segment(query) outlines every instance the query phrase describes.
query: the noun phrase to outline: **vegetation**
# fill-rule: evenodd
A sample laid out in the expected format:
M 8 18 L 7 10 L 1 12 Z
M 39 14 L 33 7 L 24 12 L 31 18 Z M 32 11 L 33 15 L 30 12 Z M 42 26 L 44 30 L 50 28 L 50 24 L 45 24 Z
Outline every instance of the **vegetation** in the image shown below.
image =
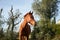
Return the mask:
M 4 20 L 5 21 L 0 20 L 0 40 L 18 40 L 18 32 L 13 30 L 15 29 L 16 31 L 17 27 L 16 26 L 20 23 L 21 19 L 20 15 L 21 16 L 20 10 L 19 12 L 19 9 L 17 9 L 14 13 L 13 11 L 13 7 L 11 5 L 11 9 L 8 13 L 8 19 Z M 6 23 L 8 26 L 6 30 L 7 31 L 3 30 L 3 27 L 1 26 L 4 22 L 4 26 Z M 0 12 L 0 19 L 2 18 L 1 15 L 2 17 L 1 13 L 2 15 L 3 9 L 1 9 Z
M 56 22 L 56 17 L 58 13 L 58 8 L 57 10 L 58 5 L 57 7 L 58 0 L 35 0 L 33 4 L 32 5 L 33 11 L 40 16 L 40 20 L 37 22 L 37 26 L 35 27 L 33 32 L 31 34 L 31 40 L 50 40 L 54 39 L 52 40 L 56 39 L 54 38 L 58 36 L 55 36 L 59 34 L 60 35 L 59 31 L 60 32 L 59 28 L 60 29 L 59 27 L 60 25 L 57 25 Z M 58 39 L 55 40 L 60 40 L 60 38 Z M 57 28 L 57 26 L 58 26 L 58 27 Z M 38 29 L 39 29 L 39 30 L 38 31 Z M 33 34 L 34 34 L 34 35 L 33 36 Z M 35 37 L 34 38 L 34 36 L 35 36 Z
M 57 7 L 58 9 L 57 3 L 59 3 L 59 1 L 57 0 L 34 0 L 33 5 L 32 3 L 32 8 L 36 15 L 37 13 L 40 18 L 39 19 L 41 20 L 37 21 L 37 24 L 34 28 L 34 29 L 30 35 L 30 37 L 31 35 L 30 40 L 60 40 L 60 24 L 56 24 L 56 18 L 58 15 L 58 11 Z M 4 20 L 2 20 L 6 18 L 2 16 L 3 12 L 3 10 L 1 7 L 0 12 L 0 40 L 18 40 L 18 32 L 14 31 L 18 28 L 17 27 L 19 24 L 22 18 L 21 17 L 21 13 L 18 8 L 17 10 L 16 8 L 16 11 L 13 10 L 13 6 L 11 6 L 11 8 L 9 12 L 8 13 L 8 19 Z M 4 25 L 7 24 L 7 26 L 8 26 L 6 30 L 4 30 L 2 25 Z

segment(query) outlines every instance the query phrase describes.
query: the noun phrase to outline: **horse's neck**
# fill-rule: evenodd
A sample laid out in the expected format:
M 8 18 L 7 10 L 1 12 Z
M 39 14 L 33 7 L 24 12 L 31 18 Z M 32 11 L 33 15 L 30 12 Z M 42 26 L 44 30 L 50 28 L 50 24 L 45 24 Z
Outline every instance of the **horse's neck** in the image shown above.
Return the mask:
M 24 20 L 21 25 L 22 29 L 23 28 L 26 26 L 27 22 L 28 21 Z

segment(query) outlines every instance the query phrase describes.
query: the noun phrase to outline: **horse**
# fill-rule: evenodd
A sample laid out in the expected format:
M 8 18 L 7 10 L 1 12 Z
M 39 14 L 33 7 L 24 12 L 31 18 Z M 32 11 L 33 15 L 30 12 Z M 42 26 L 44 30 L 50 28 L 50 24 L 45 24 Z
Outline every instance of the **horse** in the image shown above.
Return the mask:
M 19 29 L 19 40 L 28 40 L 29 39 L 29 35 L 31 33 L 30 25 L 29 24 L 31 24 L 31 25 L 36 25 L 36 22 L 33 16 L 33 12 L 30 11 L 30 12 L 26 13 L 26 15 L 24 15 L 24 19 L 23 22 L 21 23 L 21 25 L 20 25 L 20 29 Z M 28 23 L 30 23 L 28 24 Z

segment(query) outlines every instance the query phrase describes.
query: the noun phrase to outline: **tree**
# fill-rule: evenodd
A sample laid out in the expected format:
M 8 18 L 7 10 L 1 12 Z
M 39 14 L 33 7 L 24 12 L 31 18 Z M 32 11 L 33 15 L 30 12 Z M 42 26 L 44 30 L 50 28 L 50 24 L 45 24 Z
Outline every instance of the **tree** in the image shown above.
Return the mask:
M 44 20 L 49 19 L 49 21 L 52 17 L 56 16 L 57 12 L 56 14 L 57 10 L 57 0 L 48 0 L 50 1 L 46 0 L 42 0 L 42 1 L 37 0 L 35 1 L 34 2 L 32 5 L 33 10 L 38 14 L 40 15 L 41 19 L 44 19 Z M 45 18 L 46 18 L 47 19 L 45 19 Z
M 1 16 L 3 9 L 0 9 L 0 28 L 2 28 L 2 24 L 4 23 L 2 19 L 2 14 Z
M 20 23 L 21 19 L 21 14 L 18 8 L 14 13 L 13 11 L 13 7 L 11 5 L 11 9 L 9 13 L 8 12 L 9 16 L 9 17 L 7 21 L 6 22 L 8 26 L 7 31 L 7 40 L 9 35 L 10 37 L 9 36 L 10 39 L 8 40 L 12 40 L 17 39 L 13 37 L 15 37 L 14 33 L 15 34 L 14 30 L 19 23 Z
M 2 14 L 3 9 L 1 7 L 0 12 L 0 40 L 2 40 L 4 36 L 4 32 L 3 29 L 2 24 L 4 24 L 4 22 Z
M 57 1 L 59 0 L 40 0 L 42 1 L 38 0 L 35 0 L 33 4 L 32 5 L 33 11 L 40 16 L 40 21 L 39 25 L 41 26 L 39 26 L 41 30 L 40 29 L 39 35 L 40 33 L 40 39 L 38 40 L 49 40 L 47 39 L 51 40 L 51 37 L 54 38 L 50 35 L 55 35 L 56 30 L 52 30 L 54 29 L 52 25 L 52 23 L 54 19 L 54 24 L 56 24 L 56 20 L 55 22 L 56 19 L 55 18 L 57 14 L 57 10 L 58 12 L 57 7 Z M 49 35 L 50 38 L 48 38 Z M 53 20 L 52 19 L 53 17 Z M 52 22 L 51 23 L 51 21 L 52 21 Z M 38 26 L 37 25 L 37 27 L 38 27 Z M 47 37 L 47 38 L 46 39 L 46 37 Z

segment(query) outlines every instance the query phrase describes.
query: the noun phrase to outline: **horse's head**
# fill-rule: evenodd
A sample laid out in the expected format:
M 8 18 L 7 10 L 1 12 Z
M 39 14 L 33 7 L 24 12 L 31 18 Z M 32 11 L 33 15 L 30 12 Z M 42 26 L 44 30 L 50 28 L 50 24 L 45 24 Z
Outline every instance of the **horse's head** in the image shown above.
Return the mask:
M 24 18 L 27 22 L 28 23 L 32 24 L 30 25 L 35 25 L 36 23 L 36 22 L 33 16 L 33 11 L 32 13 L 31 11 L 27 13 L 24 17 Z

